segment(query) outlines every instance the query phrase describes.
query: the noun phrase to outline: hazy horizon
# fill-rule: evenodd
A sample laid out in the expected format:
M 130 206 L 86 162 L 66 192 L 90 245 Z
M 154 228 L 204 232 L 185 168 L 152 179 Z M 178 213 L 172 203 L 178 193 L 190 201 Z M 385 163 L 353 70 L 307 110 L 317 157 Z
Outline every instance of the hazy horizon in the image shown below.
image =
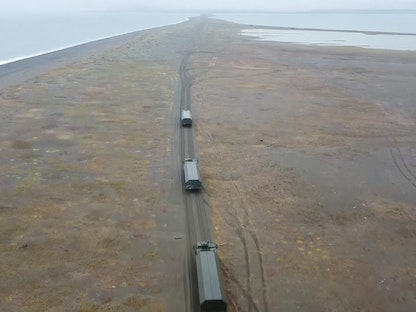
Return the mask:
M 209 1 L 167 0 L 160 0 L 156 2 L 150 2 L 142 0 L 62 0 L 58 2 L 51 0 L 15 0 L 1 4 L 0 11 L 69 11 L 92 10 L 151 10 L 174 11 L 237 11 L 260 12 L 258 11 L 289 12 L 322 11 L 341 11 L 362 10 L 366 11 L 407 10 L 411 11 L 416 10 L 416 1 L 412 0 L 386 0 L 381 3 L 375 0 L 354 0 L 333 2 L 333 0 L 281 0 L 278 2 L 270 0 L 244 1 L 246 0 L 213 0 Z

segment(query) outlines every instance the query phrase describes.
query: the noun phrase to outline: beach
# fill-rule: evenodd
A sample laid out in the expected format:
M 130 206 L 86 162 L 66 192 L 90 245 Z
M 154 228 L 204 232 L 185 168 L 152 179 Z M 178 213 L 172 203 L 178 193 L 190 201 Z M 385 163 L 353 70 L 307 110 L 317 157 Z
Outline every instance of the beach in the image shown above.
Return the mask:
M 196 152 L 204 185 L 203 195 L 210 212 L 212 226 L 224 276 L 229 311 L 411 311 L 416 309 L 416 214 L 416 90 L 416 54 L 412 52 L 341 47 L 322 47 L 261 41 L 239 34 L 246 26 L 200 17 L 179 24 L 142 31 L 99 41 L 0 66 L 0 305 L 3 311 L 189 311 L 185 264 L 189 247 L 178 151 L 181 63 L 186 55 Z

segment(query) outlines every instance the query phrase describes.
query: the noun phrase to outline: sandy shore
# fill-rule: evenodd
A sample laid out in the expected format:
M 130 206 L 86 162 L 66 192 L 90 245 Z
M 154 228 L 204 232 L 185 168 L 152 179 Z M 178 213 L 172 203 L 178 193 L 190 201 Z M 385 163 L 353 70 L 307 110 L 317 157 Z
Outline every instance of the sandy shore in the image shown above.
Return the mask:
M 247 28 L 250 29 L 250 28 L 255 29 L 264 29 L 283 30 L 308 31 L 329 32 L 352 33 L 358 33 L 370 35 L 399 35 L 412 36 L 416 36 L 416 34 L 415 33 L 403 32 L 397 32 L 375 31 L 365 31 L 349 29 L 345 30 L 340 29 L 322 28 L 314 28 L 292 27 L 288 27 L 272 26 L 252 25 L 248 25 Z
M 178 166 L 175 144 L 178 129 L 179 67 L 184 54 L 190 53 L 191 103 L 194 118 L 197 152 L 224 272 L 230 311 L 411 311 L 416 309 L 416 121 L 415 90 L 416 54 L 407 52 L 340 48 L 311 47 L 258 41 L 238 34 L 242 26 L 213 20 L 193 19 L 188 22 L 97 42 L 6 65 L 0 66 L 0 305 L 3 311 L 185 311 L 184 266 L 186 250 L 185 218 L 181 185 L 177 184 Z

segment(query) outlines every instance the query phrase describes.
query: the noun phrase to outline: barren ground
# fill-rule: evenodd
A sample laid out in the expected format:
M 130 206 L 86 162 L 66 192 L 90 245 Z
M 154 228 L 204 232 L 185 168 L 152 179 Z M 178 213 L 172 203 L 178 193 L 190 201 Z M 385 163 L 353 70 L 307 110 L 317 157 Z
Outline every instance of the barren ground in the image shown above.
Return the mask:
M 180 163 L 174 153 L 177 136 L 178 67 L 185 51 L 193 51 L 189 60 L 196 149 L 224 272 L 230 311 L 416 311 L 416 90 L 416 57 L 414 53 L 346 48 L 310 47 L 257 41 L 237 34 L 241 26 L 211 21 L 198 28 L 191 22 L 140 33 L 127 44 L 92 53 L 58 68 L 49 69 L 0 90 L 0 308 L 6 311 L 184 311 L 185 218 L 181 188 L 176 182 Z M 190 40 L 198 29 L 199 40 Z

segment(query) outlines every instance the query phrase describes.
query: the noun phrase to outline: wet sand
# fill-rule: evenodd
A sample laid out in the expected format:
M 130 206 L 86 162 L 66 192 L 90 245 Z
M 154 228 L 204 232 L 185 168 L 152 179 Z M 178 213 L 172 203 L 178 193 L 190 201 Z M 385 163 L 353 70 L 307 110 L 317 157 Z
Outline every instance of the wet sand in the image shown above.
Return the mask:
M 179 69 L 181 58 L 190 51 L 191 105 L 193 111 L 196 148 L 225 278 L 230 311 L 411 311 L 416 309 L 416 194 L 416 75 L 416 57 L 414 53 L 364 49 L 311 47 L 258 41 L 238 34 L 243 26 L 211 20 L 193 19 L 186 23 L 137 33 L 82 47 L 75 53 L 65 50 L 55 54 L 7 65 L 7 74 L 0 65 L 0 249 L 0 306 L 7 311 L 185 311 L 184 292 L 186 241 L 183 196 L 177 177 L 180 165 L 175 153 L 178 133 Z

